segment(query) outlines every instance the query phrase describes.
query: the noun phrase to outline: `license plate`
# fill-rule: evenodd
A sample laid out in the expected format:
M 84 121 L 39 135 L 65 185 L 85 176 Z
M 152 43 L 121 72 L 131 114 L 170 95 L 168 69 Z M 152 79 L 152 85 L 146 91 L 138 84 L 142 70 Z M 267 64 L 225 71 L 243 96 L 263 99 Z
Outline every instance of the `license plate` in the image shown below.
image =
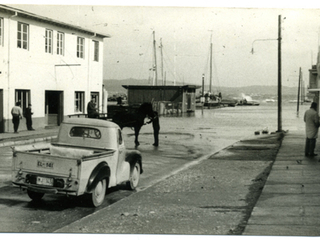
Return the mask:
M 38 161 L 37 164 L 38 167 L 44 168 L 48 168 L 53 169 L 53 162 Z
M 36 183 L 40 185 L 53 186 L 53 178 L 37 177 L 37 179 Z

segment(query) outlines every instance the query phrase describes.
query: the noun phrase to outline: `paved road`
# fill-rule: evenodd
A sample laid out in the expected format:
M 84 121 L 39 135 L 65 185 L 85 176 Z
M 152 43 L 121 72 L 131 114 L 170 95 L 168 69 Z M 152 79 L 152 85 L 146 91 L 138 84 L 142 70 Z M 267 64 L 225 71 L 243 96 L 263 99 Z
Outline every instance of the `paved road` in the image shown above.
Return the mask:
M 159 196 L 167 193 L 166 187 L 184 187 L 182 192 L 188 192 L 188 187 L 192 186 L 195 179 L 199 178 L 201 171 L 189 170 L 197 166 L 198 162 L 203 162 L 215 153 L 234 143 L 244 136 L 240 129 L 236 132 L 237 126 L 229 126 L 229 122 L 224 122 L 230 132 L 222 139 L 219 128 L 206 118 L 176 118 L 173 126 L 171 120 L 163 118 L 161 124 L 160 146 L 156 148 L 152 146 L 153 140 L 152 129 L 150 125 L 143 127 L 139 140 L 141 144 L 138 148 L 142 153 L 144 170 L 138 190 L 137 196 L 141 196 L 140 192 L 147 193 L 153 190 L 153 186 L 164 184 Z M 52 195 L 45 196 L 40 205 L 34 205 L 25 193 L 7 186 L 1 189 L 0 204 L 1 212 L 0 221 L 5 223 L 0 226 L 0 232 L 50 232 L 62 230 L 69 225 L 79 221 L 94 213 L 98 213 L 104 209 L 108 209 L 121 199 L 126 200 L 131 204 L 145 207 L 152 213 L 155 206 L 148 205 L 148 196 L 144 196 L 137 202 L 131 197 L 127 197 L 133 193 L 122 189 L 115 189 L 107 198 L 105 204 L 98 209 L 87 208 L 81 198 L 73 199 Z M 219 180 L 217 189 L 208 189 L 208 196 L 212 196 L 213 204 L 205 204 L 199 208 L 206 212 L 211 209 L 217 218 L 216 214 L 223 216 L 219 221 L 212 223 L 212 219 L 207 221 L 212 224 L 206 231 L 206 225 L 198 230 L 205 234 L 212 230 L 213 234 L 229 234 L 237 231 L 247 213 L 246 195 L 250 193 L 250 187 L 257 175 L 264 171 L 268 164 L 260 161 L 254 162 L 239 161 L 237 158 L 231 161 L 215 161 L 204 170 L 208 170 L 210 177 L 204 177 L 201 188 L 201 192 L 189 192 L 187 199 L 193 195 L 198 198 L 206 189 L 207 179 L 213 179 L 212 173 Z M 128 148 L 134 149 L 134 141 L 133 132 L 129 129 L 124 129 L 124 139 Z M 118 209 L 115 205 L 114 209 L 116 217 L 122 214 L 126 214 L 123 209 Z M 177 209 L 173 208 L 169 211 L 179 214 L 180 205 L 175 205 Z M 84 229 L 79 232 L 95 232 L 95 229 Z M 183 230 L 173 229 L 172 234 Z M 149 231 L 158 231 L 149 226 Z M 231 153 L 227 151 L 223 153 L 227 156 Z M 165 204 L 161 198 L 159 204 Z M 4 155 L 9 156 L 7 151 Z M 176 189 L 170 192 L 175 193 Z
M 6 162 L 7 166 L 7 172 L 5 172 L 6 168 L 2 168 L 3 173 L 8 181 L 2 183 L 0 202 L 1 215 L 0 216 L 0 232 L 53 232 L 98 210 L 105 208 L 114 203 L 132 194 L 132 192 L 119 188 L 113 189 L 111 193 L 107 195 L 105 203 L 98 209 L 88 208 L 85 203 L 84 198 L 66 198 L 65 196 L 51 195 L 45 195 L 42 202 L 38 204 L 33 203 L 28 197 L 26 193 L 10 186 L 10 182 L 11 156 L 11 147 L 0 148 L 0 155 L 2 163 Z M 207 138 L 200 139 L 200 134 L 195 135 L 190 133 L 181 133 L 163 132 L 159 141 L 164 143 L 157 147 L 152 146 L 153 141 L 153 137 L 152 133 L 145 132 L 140 135 L 140 146 L 137 148 L 142 152 L 144 173 L 141 176 L 141 180 L 137 191 L 141 191 L 197 162 L 202 160 L 212 154 L 211 150 L 208 146 L 209 142 Z M 134 149 L 133 141 L 134 137 L 130 129 L 125 129 L 124 139 L 128 148 Z M 47 143 L 34 143 L 37 145 L 42 145 Z

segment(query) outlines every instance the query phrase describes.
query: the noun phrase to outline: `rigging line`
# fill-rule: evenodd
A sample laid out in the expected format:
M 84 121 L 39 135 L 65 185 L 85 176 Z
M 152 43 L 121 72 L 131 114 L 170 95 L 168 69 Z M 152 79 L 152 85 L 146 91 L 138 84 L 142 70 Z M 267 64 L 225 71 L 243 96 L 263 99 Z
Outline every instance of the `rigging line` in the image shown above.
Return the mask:
M 210 57 L 210 47 L 209 47 L 207 52 L 207 56 L 204 66 L 204 71 L 206 77 L 208 74 L 209 59 Z
M 218 71 L 215 58 L 213 57 L 215 56 L 212 57 L 213 69 L 214 67 L 213 72 L 213 76 L 214 74 L 213 80 L 215 79 L 217 83 L 216 89 L 220 92 L 221 91 L 219 77 Z
M 218 84 L 217 88 L 219 92 L 221 91 L 220 86 L 219 77 L 218 76 L 218 72 L 215 60 L 214 59 L 213 57 L 213 61 L 214 73 L 216 77 L 217 83 Z
M 177 69 L 175 74 L 174 73 L 172 70 L 172 68 L 168 67 L 165 68 L 168 69 L 169 69 L 169 74 L 170 72 L 172 76 L 177 78 L 177 80 L 182 81 L 182 78 L 179 73 L 176 73 L 178 72 Z M 164 59 L 165 66 L 168 66 L 168 61 L 167 63 L 166 59 Z M 173 64 L 169 58 L 169 62 L 172 67 L 173 65 Z
M 176 76 L 181 82 L 181 77 L 178 73 L 177 75 L 177 70 L 176 72 Z M 166 51 L 163 47 L 163 55 L 166 56 L 167 56 Z M 174 65 L 171 60 L 170 58 L 167 58 L 168 59 L 172 67 Z M 164 62 L 167 63 L 166 59 L 165 57 L 164 59 Z M 169 71 L 172 73 L 173 77 L 174 77 L 173 71 Z M 167 68 L 171 70 L 173 68 Z M 167 64 L 165 65 L 168 66 Z
M 167 74 L 167 78 L 168 78 L 168 74 L 169 75 L 174 77 L 174 74 L 171 67 L 168 67 L 169 65 L 167 60 L 165 59 L 164 58 L 164 63 L 165 67 L 164 68 L 168 70 L 165 72 L 169 73 Z M 172 62 L 169 63 L 172 65 Z
M 146 70 L 145 68 L 144 70 L 144 67 L 145 63 L 149 64 L 149 62 L 151 62 L 151 57 L 153 55 L 148 56 L 150 54 L 146 54 L 149 53 L 149 49 L 151 48 L 152 44 L 147 44 L 147 48 L 145 52 L 142 54 L 144 54 L 143 61 L 142 61 L 138 76 L 139 76 L 140 79 L 143 72 L 144 74 Z M 148 42 L 151 43 L 153 42 L 151 41 L 153 36 L 152 33 L 149 35 L 149 39 Z M 150 57 L 150 61 L 147 61 L 146 60 L 147 56 L 149 57 Z M 149 74 L 149 70 L 147 70 L 148 72 Z

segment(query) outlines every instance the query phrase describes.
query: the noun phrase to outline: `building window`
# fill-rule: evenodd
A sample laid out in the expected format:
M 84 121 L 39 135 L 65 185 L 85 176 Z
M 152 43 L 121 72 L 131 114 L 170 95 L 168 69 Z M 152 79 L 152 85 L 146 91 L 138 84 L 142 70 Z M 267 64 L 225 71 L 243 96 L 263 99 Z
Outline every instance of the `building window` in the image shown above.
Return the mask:
M 77 40 L 77 57 L 80 58 L 84 58 L 84 38 L 80 37 L 78 37 Z
M 85 113 L 85 105 L 84 92 L 76 91 L 75 94 L 75 107 L 74 109 L 75 113 L 80 112 Z
M 30 100 L 30 90 L 17 90 L 19 89 L 15 90 L 15 103 L 18 102 L 22 103 L 21 104 L 21 107 L 23 111 L 24 114 L 25 112 L 25 111 L 29 103 L 31 103 Z
M 0 18 L 0 46 L 3 46 L 3 18 Z
M 22 23 L 18 22 L 17 40 L 17 47 L 20 48 L 28 50 L 29 48 L 28 44 L 29 34 L 29 25 Z
M 64 33 L 58 32 L 57 35 L 57 55 L 64 55 Z
M 94 61 L 97 61 L 98 63 L 99 59 L 99 42 L 97 41 L 93 41 L 94 45 Z
M 50 53 L 52 54 L 53 37 L 53 31 L 48 29 L 46 29 L 45 36 L 45 51 L 46 53 Z

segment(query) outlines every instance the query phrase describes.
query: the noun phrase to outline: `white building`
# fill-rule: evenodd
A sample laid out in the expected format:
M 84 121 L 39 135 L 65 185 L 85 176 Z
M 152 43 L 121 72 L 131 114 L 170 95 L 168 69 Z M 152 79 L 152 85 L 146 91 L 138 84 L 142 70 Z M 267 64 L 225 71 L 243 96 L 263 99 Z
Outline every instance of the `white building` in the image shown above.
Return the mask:
M 23 111 L 31 102 L 33 111 L 33 127 L 37 128 L 52 125 L 59 125 L 65 116 L 76 113 L 86 113 L 86 106 L 91 97 L 95 98 L 100 110 L 102 110 L 104 101 L 103 80 L 103 39 L 111 36 L 96 33 L 92 31 L 13 8 L 0 4 L 0 132 L 13 131 L 11 108 L 20 100 Z M 19 130 L 26 130 L 25 117 L 20 123 Z

